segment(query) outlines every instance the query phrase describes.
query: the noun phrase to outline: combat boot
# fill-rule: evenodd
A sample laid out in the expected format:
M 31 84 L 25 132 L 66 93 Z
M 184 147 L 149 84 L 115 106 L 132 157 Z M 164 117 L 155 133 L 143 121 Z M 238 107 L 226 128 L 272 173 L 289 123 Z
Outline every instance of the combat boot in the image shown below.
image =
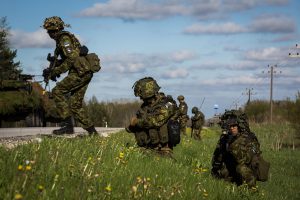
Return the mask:
M 59 129 L 55 130 L 54 129 L 52 133 L 56 135 L 69 134 L 74 134 L 74 128 L 73 124 L 72 117 L 68 117 L 62 124 L 62 127 Z
M 173 151 L 172 148 L 170 148 L 168 144 L 163 145 L 159 150 L 158 153 L 163 156 L 173 158 L 172 153 L 173 155 Z
M 99 135 L 97 131 L 94 126 L 90 126 L 92 127 L 86 128 L 84 129 L 88 132 L 89 136 L 94 136 Z

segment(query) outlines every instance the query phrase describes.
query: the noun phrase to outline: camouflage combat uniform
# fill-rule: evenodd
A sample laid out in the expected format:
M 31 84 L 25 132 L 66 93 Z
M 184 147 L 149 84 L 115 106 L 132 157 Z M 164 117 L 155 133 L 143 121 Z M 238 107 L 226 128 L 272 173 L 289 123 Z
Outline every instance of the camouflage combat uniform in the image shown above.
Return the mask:
M 180 125 L 180 130 L 181 134 L 187 135 L 186 134 L 186 130 L 187 122 L 189 118 L 187 114 L 188 108 L 188 107 L 185 101 L 184 102 L 184 98 L 181 94 L 177 99 L 179 100 L 178 113 L 178 118 Z
M 140 92 L 135 92 L 136 96 L 140 96 L 143 101 L 143 103 L 140 108 L 137 112 L 135 119 L 135 123 L 130 125 L 127 129 L 128 132 L 134 132 L 135 136 L 138 146 L 148 148 L 155 149 L 159 151 L 166 150 L 170 152 L 175 145 L 170 137 L 170 123 L 177 123 L 177 127 L 175 127 L 178 135 L 180 136 L 180 126 L 176 118 L 177 107 L 176 103 L 171 96 L 166 96 L 162 93 L 158 93 L 159 88 L 157 84 L 158 87 L 154 86 L 153 94 L 149 95 L 141 95 L 142 91 Z M 152 77 L 147 77 L 141 80 L 147 79 L 145 80 L 149 82 L 150 87 L 153 87 L 153 83 L 151 83 Z M 140 90 L 146 90 L 144 87 Z
M 74 60 L 79 56 L 80 49 L 80 44 L 76 38 L 68 32 L 62 31 L 56 41 L 56 46 L 55 53 L 61 57 L 62 61 L 60 65 L 54 68 L 52 72 L 51 76 L 57 76 L 68 71 L 68 75 L 61 81 L 56 84 L 52 91 L 52 94 L 58 110 L 58 115 L 63 119 L 65 119 L 73 114 L 76 119 L 83 125 L 83 128 L 87 128 L 93 125 L 90 121 L 87 115 L 82 106 L 85 94 L 89 84 L 93 76 L 93 73 L 87 73 L 82 76 L 79 76 L 76 69 L 73 65 Z M 67 94 L 71 94 L 68 100 L 66 97 Z
M 213 175 L 219 178 L 223 178 L 229 181 L 234 182 L 239 186 L 245 182 L 250 187 L 254 187 L 256 184 L 256 177 L 251 165 L 252 160 L 255 155 L 259 155 L 261 153 L 259 149 L 259 144 L 255 136 L 251 134 L 247 133 L 240 133 L 236 136 L 232 136 L 229 134 L 222 134 L 220 139 L 215 150 L 212 163 L 213 167 L 212 172 Z
M 191 133 L 191 137 L 197 140 L 201 140 L 201 134 L 200 136 L 202 128 L 202 127 L 204 124 L 204 114 L 200 111 L 199 111 L 197 107 L 193 107 L 192 112 L 195 115 L 191 118 L 192 124 L 191 129 L 192 127 Z
M 258 179 L 258 168 L 259 162 L 262 158 L 260 149 L 260 145 L 254 133 L 249 130 L 249 127 L 247 128 L 249 131 L 241 128 L 238 122 L 239 120 L 241 123 L 241 119 L 236 121 L 238 128 L 238 133 L 234 136 L 229 132 L 221 135 L 213 154 L 212 163 L 212 170 L 211 172 L 214 177 L 224 179 L 228 181 L 236 183 L 238 185 L 247 184 L 250 188 L 254 188 Z M 269 163 L 267 164 L 267 172 L 269 168 Z M 243 122 L 243 126 L 248 122 Z M 228 127 L 228 123 L 226 126 Z
M 76 37 L 68 31 L 64 31 L 63 28 L 65 24 L 59 17 L 54 16 L 46 19 L 44 23 L 44 28 L 48 30 L 49 36 L 51 31 L 55 32 L 55 36 L 51 37 L 56 41 L 56 48 L 54 52 L 54 57 L 62 59 L 56 61 L 54 69 L 50 72 L 50 76 L 53 81 L 62 74 L 68 71 L 68 75 L 64 79 L 57 83 L 55 87 L 52 90 L 52 96 L 56 105 L 57 113 L 58 117 L 63 120 L 67 120 L 66 123 L 71 123 L 66 119 L 70 119 L 72 115 L 81 123 L 83 128 L 87 130 L 90 133 L 97 133 L 92 123 L 89 119 L 86 112 L 84 111 L 83 106 L 84 95 L 93 76 L 93 74 L 90 70 L 85 73 L 79 75 L 79 70 L 81 73 L 82 69 L 76 68 L 74 65 L 75 59 L 79 57 L 81 45 Z

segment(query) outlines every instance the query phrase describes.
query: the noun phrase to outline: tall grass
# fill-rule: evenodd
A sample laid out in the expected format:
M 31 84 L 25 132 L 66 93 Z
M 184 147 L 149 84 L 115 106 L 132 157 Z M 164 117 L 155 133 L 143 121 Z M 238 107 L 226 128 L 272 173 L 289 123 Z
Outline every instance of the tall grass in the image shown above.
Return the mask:
M 299 149 L 284 148 L 282 145 L 281 149 L 271 148 L 275 139 L 274 135 L 279 128 L 269 131 L 270 127 L 262 126 L 253 126 L 260 141 L 265 159 L 271 162 L 270 181 L 262 183 L 258 181 L 258 192 L 253 193 L 242 187 L 237 187 L 233 184 L 214 179 L 210 175 L 211 157 L 220 133 L 220 129 L 203 129 L 202 134 L 202 141 L 193 140 L 190 136 L 184 136 L 181 143 L 174 148 L 173 158 L 161 156 L 151 151 L 138 148 L 135 144 L 133 135 L 123 132 L 116 133 L 107 138 L 77 138 L 73 139 L 59 138 L 43 138 L 41 142 L 19 146 L 10 150 L 0 147 L 0 199 L 126 199 L 238 199 L 299 199 L 300 174 L 299 169 L 300 163 L 299 159 L 300 153 Z

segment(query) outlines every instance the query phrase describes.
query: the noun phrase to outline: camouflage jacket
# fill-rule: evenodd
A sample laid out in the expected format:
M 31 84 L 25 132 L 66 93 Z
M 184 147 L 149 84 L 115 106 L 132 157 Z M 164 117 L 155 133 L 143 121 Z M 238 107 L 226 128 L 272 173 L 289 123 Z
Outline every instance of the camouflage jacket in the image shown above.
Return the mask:
M 186 120 L 188 119 L 187 110 L 188 112 L 188 107 L 186 103 L 185 102 L 181 102 L 178 107 L 178 115 L 177 113 L 179 120 Z
M 59 75 L 66 72 L 70 70 L 70 72 L 76 72 L 76 70 L 73 66 L 73 64 L 76 58 L 79 57 L 80 52 L 80 48 L 81 46 L 78 40 L 74 35 L 69 32 L 65 31 L 61 31 L 61 32 L 56 40 L 56 48 L 54 53 L 56 57 L 60 56 L 62 60 L 59 60 L 59 62 L 55 67 L 52 73 L 52 74 L 57 75 Z
M 136 126 L 145 129 L 149 129 L 158 128 L 165 124 L 171 119 L 175 116 L 177 110 L 177 106 L 175 101 L 165 96 L 160 94 L 161 95 L 157 95 L 155 100 L 151 104 L 143 103 L 141 107 L 138 111 L 137 114 L 137 118 L 138 120 Z
M 204 115 L 201 111 L 197 111 L 199 112 L 196 112 L 194 116 L 191 118 L 192 122 L 192 128 L 194 129 L 198 129 L 202 127 L 204 123 Z
M 261 154 L 260 145 L 254 133 L 250 132 L 241 132 L 235 137 L 230 134 L 222 134 L 218 142 L 212 158 L 212 168 L 219 169 L 225 165 L 230 172 L 234 172 L 237 165 L 250 165 L 252 160 L 253 156 Z
M 254 155 L 258 155 L 262 152 L 260 152 L 260 147 L 259 143 L 257 139 L 253 133 L 241 132 L 243 133 L 240 133 L 230 141 L 228 149 L 229 153 L 234 157 L 237 164 L 242 165 L 249 165 Z

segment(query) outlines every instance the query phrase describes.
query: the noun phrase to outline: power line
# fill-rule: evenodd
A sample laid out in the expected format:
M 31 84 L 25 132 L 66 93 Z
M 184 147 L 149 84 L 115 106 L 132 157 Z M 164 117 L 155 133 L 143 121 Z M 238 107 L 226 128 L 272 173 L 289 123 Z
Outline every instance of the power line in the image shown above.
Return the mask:
M 295 52 L 297 53 L 289 53 L 289 57 L 294 58 L 300 58 L 300 56 L 299 52 Z M 300 47 L 297 43 L 296 45 L 296 49 L 300 49 Z

